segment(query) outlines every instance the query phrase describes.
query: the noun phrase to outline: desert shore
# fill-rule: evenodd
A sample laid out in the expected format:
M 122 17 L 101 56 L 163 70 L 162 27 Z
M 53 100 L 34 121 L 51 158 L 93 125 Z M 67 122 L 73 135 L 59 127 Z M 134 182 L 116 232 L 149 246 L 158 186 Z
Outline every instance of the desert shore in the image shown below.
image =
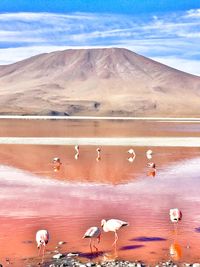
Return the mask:
M 23 119 L 32 120 L 134 120 L 141 121 L 145 120 L 154 121 L 159 121 L 182 122 L 200 122 L 200 118 L 190 117 L 138 117 L 114 116 L 48 116 L 32 115 L 28 115 L 24 116 L 20 115 L 0 115 L 0 119 Z

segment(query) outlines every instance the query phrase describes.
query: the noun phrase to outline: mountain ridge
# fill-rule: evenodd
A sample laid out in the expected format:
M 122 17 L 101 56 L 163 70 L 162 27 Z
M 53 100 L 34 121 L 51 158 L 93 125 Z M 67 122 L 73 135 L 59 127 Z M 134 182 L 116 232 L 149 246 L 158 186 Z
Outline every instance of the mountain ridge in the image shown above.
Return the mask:
M 200 77 L 180 71 L 142 56 L 123 48 L 100 48 L 98 49 L 71 49 L 41 54 L 12 64 L 0 66 L 0 114 L 35 115 L 67 115 L 122 116 L 170 116 L 200 116 Z

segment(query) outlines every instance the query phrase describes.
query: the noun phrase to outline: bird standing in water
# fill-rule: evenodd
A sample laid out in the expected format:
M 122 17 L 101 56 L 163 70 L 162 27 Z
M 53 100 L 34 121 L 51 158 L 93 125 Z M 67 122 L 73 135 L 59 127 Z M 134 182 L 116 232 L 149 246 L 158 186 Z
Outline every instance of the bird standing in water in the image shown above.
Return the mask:
M 101 232 L 99 228 L 95 226 L 91 227 L 85 232 L 85 233 L 83 237 L 84 238 L 89 238 L 90 240 L 89 247 L 90 245 L 91 253 L 93 252 L 92 249 L 92 244 L 93 246 L 96 250 L 97 252 L 98 250 L 98 249 L 95 245 L 95 240 L 99 241 L 97 242 L 100 243 L 100 240 Z
M 179 222 L 182 218 L 182 213 L 178 208 L 174 208 L 169 210 L 171 211 L 169 213 L 171 222 L 173 222 L 174 224 L 174 222 L 178 223 L 178 220 Z
M 101 156 L 100 155 L 101 149 L 98 147 L 96 150 L 97 154 L 96 161 L 100 161 L 101 160 Z
M 153 151 L 149 149 L 149 150 L 146 151 L 146 155 L 147 159 L 152 159 Z
M 117 231 L 121 228 L 125 226 L 128 226 L 128 222 L 123 221 L 121 220 L 115 219 L 111 219 L 106 221 L 104 218 L 101 222 L 101 226 L 103 227 L 104 232 L 108 232 L 111 231 L 115 233 L 115 239 L 113 244 L 112 245 L 112 246 L 116 245 L 116 243 L 118 239 Z
M 134 149 L 132 149 L 132 148 L 127 151 L 131 156 L 128 158 L 128 161 L 132 163 L 135 159 L 136 155 Z
M 53 168 L 55 172 L 59 171 L 62 164 L 60 158 L 58 157 L 54 157 L 52 161 L 53 163 Z
M 177 208 L 172 208 L 174 209 L 170 209 L 169 213 L 171 222 L 174 223 L 174 228 L 175 234 L 177 234 L 177 230 L 178 222 L 181 221 L 182 217 L 182 212 Z
M 77 145 L 76 144 L 75 149 L 76 152 L 74 157 L 77 161 L 79 157 L 79 146 Z
M 42 256 L 42 264 L 43 262 L 44 256 L 46 245 L 48 244 L 49 240 L 49 234 L 47 230 L 39 230 L 38 232 L 37 230 L 36 237 L 36 241 L 38 250 L 39 248 L 38 256 L 40 256 L 41 249 L 42 251 L 43 249 Z
M 147 176 L 155 177 L 157 169 L 156 171 L 156 164 L 153 162 L 149 162 L 148 164 L 147 162 L 147 167 L 150 168 L 151 168 L 151 170 L 147 172 Z

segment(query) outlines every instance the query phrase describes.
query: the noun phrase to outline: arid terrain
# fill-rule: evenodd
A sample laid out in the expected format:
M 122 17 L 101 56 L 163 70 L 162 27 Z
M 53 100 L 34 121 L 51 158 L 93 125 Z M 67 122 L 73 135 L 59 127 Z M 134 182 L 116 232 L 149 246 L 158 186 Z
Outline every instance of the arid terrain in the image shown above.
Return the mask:
M 43 115 L 62 115 L 71 116 L 75 115 L 114 116 L 150 116 L 199 117 L 200 113 L 200 77 L 188 74 L 169 67 L 139 55 L 126 49 L 118 48 L 107 48 L 103 49 L 88 49 L 60 51 L 38 55 L 30 58 L 10 65 L 0 66 L 0 114 Z

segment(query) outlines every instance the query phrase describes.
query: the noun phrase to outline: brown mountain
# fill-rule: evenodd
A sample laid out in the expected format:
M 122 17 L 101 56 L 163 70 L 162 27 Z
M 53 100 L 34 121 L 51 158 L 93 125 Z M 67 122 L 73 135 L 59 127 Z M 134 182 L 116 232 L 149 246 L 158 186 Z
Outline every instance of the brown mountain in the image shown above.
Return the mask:
M 66 115 L 85 115 L 110 116 L 200 116 L 200 77 L 188 74 L 169 67 L 144 57 L 125 49 L 117 48 L 106 48 L 104 49 L 87 49 L 59 51 L 40 55 L 12 64 L 4 66 L 0 66 L 0 114 L 11 114 Z

